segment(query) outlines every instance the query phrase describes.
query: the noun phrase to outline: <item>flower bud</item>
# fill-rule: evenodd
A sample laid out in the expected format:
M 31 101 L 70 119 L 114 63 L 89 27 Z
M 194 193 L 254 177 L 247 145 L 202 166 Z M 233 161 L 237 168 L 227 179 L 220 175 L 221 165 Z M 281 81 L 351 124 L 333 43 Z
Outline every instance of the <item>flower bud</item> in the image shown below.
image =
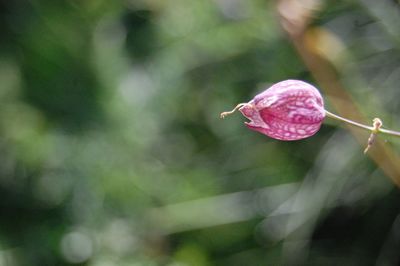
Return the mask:
M 313 135 L 319 130 L 325 116 L 323 98 L 317 89 L 313 86 L 305 82 L 297 80 L 287 80 L 276 83 L 261 93 L 255 96 L 251 101 L 246 104 L 241 104 L 239 110 L 244 116 L 251 121 L 245 123 L 248 128 L 259 132 L 272 138 L 287 141 L 297 140 L 309 137 Z

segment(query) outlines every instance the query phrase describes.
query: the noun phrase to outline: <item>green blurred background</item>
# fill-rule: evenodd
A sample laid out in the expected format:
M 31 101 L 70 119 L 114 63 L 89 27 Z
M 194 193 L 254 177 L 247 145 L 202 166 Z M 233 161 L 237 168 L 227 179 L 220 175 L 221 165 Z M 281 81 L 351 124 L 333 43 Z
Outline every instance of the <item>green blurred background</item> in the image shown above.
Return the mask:
M 400 193 L 390 180 L 368 157 L 347 130 L 329 122 L 312 138 L 295 142 L 277 141 L 243 127 L 244 118 L 237 114 L 223 121 L 219 119 L 219 113 L 249 100 L 267 85 L 285 79 L 294 78 L 316 83 L 279 25 L 275 1 L 257 0 L 133 0 L 117 1 L 95 0 L 0 0 L 0 265 L 86 265 L 90 266 L 137 265 L 201 266 L 226 265 L 398 265 L 400 244 Z M 400 129 L 399 85 L 400 81 L 400 8 L 396 0 L 327 0 L 314 15 L 312 24 L 334 33 L 341 42 L 339 76 L 368 117 L 380 116 L 388 127 Z M 399 150 L 399 140 L 387 138 L 387 145 Z

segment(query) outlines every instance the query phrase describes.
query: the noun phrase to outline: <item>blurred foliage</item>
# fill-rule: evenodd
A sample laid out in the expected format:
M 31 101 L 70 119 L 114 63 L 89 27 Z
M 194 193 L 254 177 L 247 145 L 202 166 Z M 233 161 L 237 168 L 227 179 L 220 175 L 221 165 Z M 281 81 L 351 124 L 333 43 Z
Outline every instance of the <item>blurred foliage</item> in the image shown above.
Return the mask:
M 291 78 L 314 81 L 281 29 L 275 11 L 276 1 L 252 0 L 124 0 L 116 1 L 94 0 L 45 0 L 13 1 L 1 0 L 0 6 L 0 265 L 171 265 L 398 265 L 400 192 L 369 159 L 345 129 L 327 124 L 312 138 L 296 142 L 280 142 L 248 130 L 242 124 L 244 118 L 237 115 L 220 122 L 218 114 L 240 102 L 247 101 L 269 84 Z M 343 43 L 343 49 L 337 53 L 340 77 L 356 101 L 371 118 L 379 115 L 389 128 L 400 129 L 399 83 L 400 59 L 399 5 L 397 1 L 342 0 L 326 2 L 315 15 L 313 24 L 333 32 Z M 400 150 L 399 140 L 388 139 L 387 145 Z

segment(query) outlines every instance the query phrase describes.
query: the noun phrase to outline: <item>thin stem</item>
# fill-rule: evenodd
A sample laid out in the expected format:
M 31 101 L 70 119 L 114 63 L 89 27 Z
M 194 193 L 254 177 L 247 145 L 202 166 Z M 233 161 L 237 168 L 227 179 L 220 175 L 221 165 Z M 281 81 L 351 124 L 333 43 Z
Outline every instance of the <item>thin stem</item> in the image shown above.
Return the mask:
M 346 123 L 352 125 L 366 130 L 372 132 L 372 131 L 376 131 L 380 133 L 393 136 L 400 137 L 400 132 L 395 131 L 381 128 L 375 129 L 374 127 L 365 125 L 348 119 L 342 117 L 325 110 L 325 112 L 326 116 L 332 118 Z
M 383 128 L 379 129 L 379 132 L 385 134 L 394 136 L 399 137 L 400 137 L 400 132 L 395 131 L 386 129 L 381 129 Z
M 362 124 L 348 119 L 342 117 L 332 113 L 326 110 L 325 111 L 326 116 L 327 116 L 334 119 L 347 123 L 360 128 L 365 129 L 369 131 L 372 131 L 373 129 L 373 127 Z

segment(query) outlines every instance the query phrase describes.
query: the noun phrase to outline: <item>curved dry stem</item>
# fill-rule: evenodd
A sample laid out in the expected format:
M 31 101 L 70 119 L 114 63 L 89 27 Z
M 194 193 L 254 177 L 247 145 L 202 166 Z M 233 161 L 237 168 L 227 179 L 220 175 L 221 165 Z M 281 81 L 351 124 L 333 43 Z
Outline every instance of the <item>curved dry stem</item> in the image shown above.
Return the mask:
M 248 104 L 249 103 L 239 103 L 235 108 L 230 111 L 223 112 L 220 114 L 220 118 L 224 119 L 227 116 L 233 113 L 238 109 Z

